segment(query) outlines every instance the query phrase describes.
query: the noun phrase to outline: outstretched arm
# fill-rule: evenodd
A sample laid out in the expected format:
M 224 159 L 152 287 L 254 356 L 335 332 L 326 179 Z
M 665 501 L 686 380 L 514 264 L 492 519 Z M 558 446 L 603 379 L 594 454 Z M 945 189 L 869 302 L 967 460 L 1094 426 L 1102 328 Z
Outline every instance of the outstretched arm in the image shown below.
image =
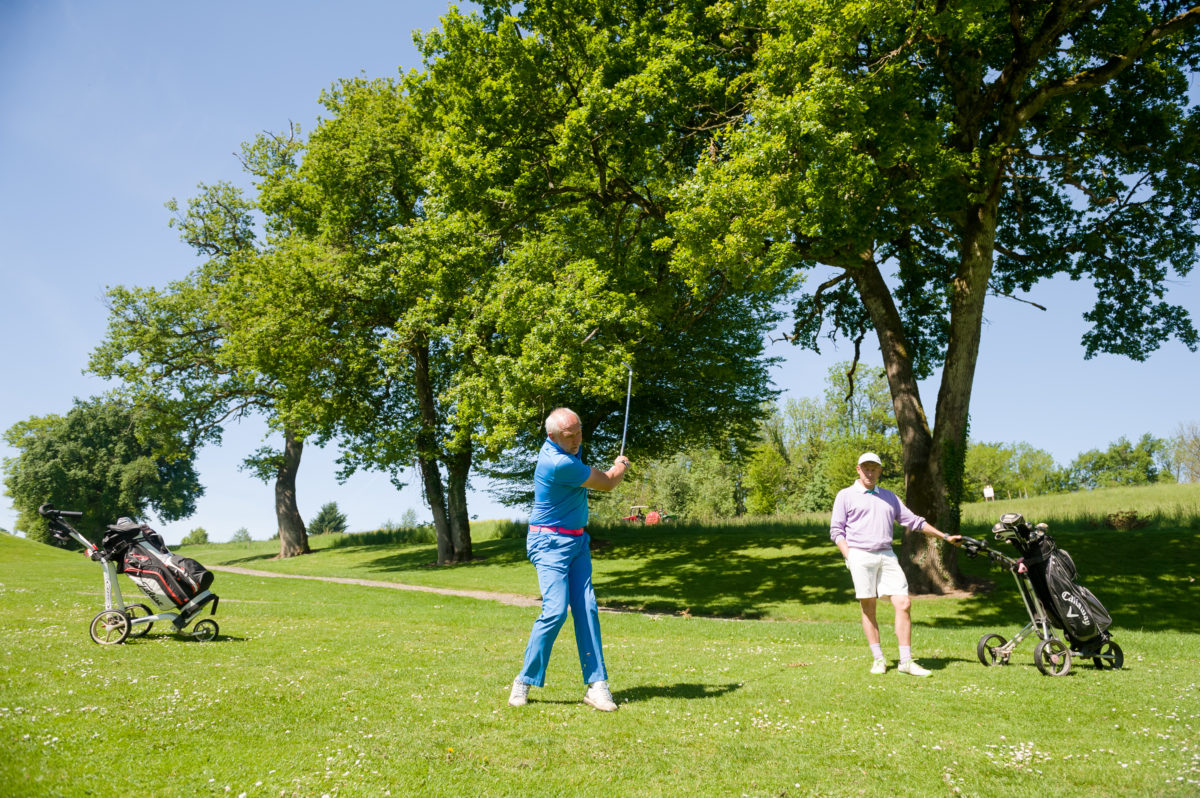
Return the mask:
M 922 527 L 921 531 L 928 535 L 935 537 L 939 537 L 956 546 L 960 545 L 962 535 L 947 535 L 936 528 L 926 521 Z

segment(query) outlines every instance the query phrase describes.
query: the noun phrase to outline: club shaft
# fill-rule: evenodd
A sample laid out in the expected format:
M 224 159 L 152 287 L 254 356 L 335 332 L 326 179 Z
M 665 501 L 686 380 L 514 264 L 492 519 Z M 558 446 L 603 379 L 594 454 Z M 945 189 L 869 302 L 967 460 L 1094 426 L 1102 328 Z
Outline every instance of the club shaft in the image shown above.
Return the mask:
M 626 400 L 624 421 L 620 451 L 620 455 L 623 456 L 628 425 L 629 411 L 632 383 L 633 371 L 631 366 L 627 366 L 628 371 L 627 395 Z

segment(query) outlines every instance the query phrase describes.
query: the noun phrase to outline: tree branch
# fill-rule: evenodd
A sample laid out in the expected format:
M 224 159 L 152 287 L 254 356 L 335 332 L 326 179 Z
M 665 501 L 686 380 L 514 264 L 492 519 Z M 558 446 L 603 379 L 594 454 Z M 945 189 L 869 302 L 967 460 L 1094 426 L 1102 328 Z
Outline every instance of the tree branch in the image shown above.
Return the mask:
M 1083 71 L 1044 86 L 1017 109 L 1016 120 L 1019 126 L 1023 126 L 1038 113 L 1051 100 L 1058 97 L 1089 90 L 1106 84 L 1134 63 L 1148 49 L 1160 40 L 1175 33 L 1200 25 L 1200 6 L 1195 6 L 1162 24 L 1149 29 L 1142 38 L 1125 52 L 1113 55 L 1103 66 Z M 1100 5 L 1099 0 L 1093 0 L 1087 5 Z

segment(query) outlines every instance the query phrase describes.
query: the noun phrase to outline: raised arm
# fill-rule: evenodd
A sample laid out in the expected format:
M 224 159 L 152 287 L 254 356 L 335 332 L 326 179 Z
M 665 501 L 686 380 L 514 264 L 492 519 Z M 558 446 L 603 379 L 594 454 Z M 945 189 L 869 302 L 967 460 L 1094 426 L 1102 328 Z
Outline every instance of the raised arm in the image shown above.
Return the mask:
M 627 458 L 622 455 L 615 460 L 612 468 L 605 472 L 593 467 L 589 476 L 582 486 L 586 488 L 604 491 L 610 491 L 617 487 L 622 481 L 630 462 Z

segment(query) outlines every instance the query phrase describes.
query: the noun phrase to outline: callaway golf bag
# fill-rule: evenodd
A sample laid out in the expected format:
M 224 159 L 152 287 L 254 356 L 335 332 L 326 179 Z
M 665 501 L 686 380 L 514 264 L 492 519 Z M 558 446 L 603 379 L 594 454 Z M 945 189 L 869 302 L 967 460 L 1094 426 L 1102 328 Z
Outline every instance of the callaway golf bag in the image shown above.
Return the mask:
M 1079 584 L 1077 570 L 1069 554 L 1058 546 L 1043 523 L 1031 529 L 1019 514 L 1011 513 L 1003 516 L 993 528 L 993 534 L 1000 539 L 1007 539 L 1020 552 L 1031 583 L 1053 625 L 1061 629 L 1069 641 L 1077 647 L 1103 634 L 1111 624 L 1111 616 L 1097 598 L 1085 587 Z
M 1029 622 L 1010 640 L 997 633 L 984 634 L 977 646 L 977 654 L 983 665 L 1008 664 L 1017 645 L 1032 633 L 1039 639 L 1034 651 L 1034 662 L 1045 675 L 1062 676 L 1069 672 L 1073 657 L 1091 658 L 1096 667 L 1105 670 L 1119 668 L 1123 665 L 1123 652 L 1108 631 L 1112 618 L 1096 597 L 1079 583 L 1075 565 L 1065 550 L 1059 548 L 1043 523 L 1031 528 L 1020 514 L 1008 513 L 991 529 L 995 538 L 1012 544 L 1021 556 L 1015 560 L 982 541 L 964 536 L 960 544 L 970 557 L 982 555 L 1012 574 L 1029 616 Z M 1062 630 L 1066 643 L 1054 636 L 1056 628 Z

